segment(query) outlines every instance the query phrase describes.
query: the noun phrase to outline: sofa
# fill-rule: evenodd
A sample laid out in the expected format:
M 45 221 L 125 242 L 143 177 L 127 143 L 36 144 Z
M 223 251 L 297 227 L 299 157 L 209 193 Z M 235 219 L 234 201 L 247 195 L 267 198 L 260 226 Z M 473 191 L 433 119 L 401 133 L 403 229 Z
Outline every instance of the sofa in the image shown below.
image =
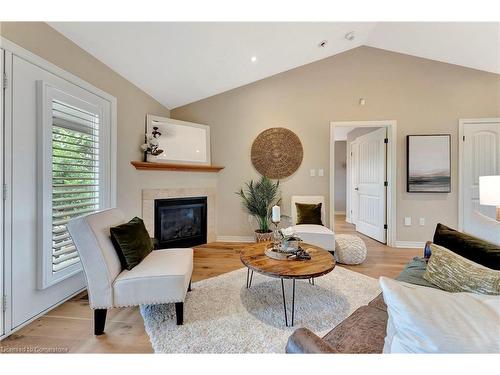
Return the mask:
M 382 293 L 366 305 L 360 307 L 323 337 L 318 336 L 307 328 L 300 328 L 294 331 L 288 340 L 285 353 L 331 353 L 354 354 L 381 354 L 383 350 L 388 318 L 387 308 L 384 302 Z M 462 255 L 477 257 L 476 261 L 493 269 L 500 270 L 500 246 L 475 237 L 458 232 L 439 223 L 434 234 L 433 242 Z M 429 241 L 424 251 L 424 257 L 415 257 L 404 269 L 396 279 L 400 281 L 432 288 L 439 288 L 423 278 L 427 264 L 426 259 L 429 255 Z M 464 254 L 464 249 L 470 250 L 469 254 Z M 480 256 L 474 254 L 483 254 Z
M 193 249 L 162 249 L 151 252 L 135 266 L 130 269 L 123 269 L 120 259 L 110 237 L 110 228 L 125 223 L 126 219 L 122 211 L 116 208 L 111 208 L 70 220 L 67 226 L 81 260 L 86 280 L 90 307 L 94 312 L 94 335 L 104 335 L 105 322 L 108 309 L 146 304 L 175 303 L 177 325 L 183 325 L 184 301 L 187 293 L 190 289 L 193 266 Z

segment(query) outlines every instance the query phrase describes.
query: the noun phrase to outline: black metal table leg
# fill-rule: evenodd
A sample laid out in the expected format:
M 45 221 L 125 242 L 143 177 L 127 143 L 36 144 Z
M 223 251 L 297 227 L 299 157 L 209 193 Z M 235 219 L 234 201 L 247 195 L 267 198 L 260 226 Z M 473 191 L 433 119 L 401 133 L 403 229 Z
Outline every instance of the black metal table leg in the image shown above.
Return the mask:
M 281 278 L 281 283 L 282 291 L 283 301 L 285 317 L 285 324 L 288 328 L 287 311 L 286 301 L 285 297 L 284 284 L 283 278 Z
M 314 287 L 315 283 L 314 278 L 311 278 L 312 284 Z
M 249 286 L 249 276 L 250 270 L 251 269 L 247 268 L 247 272 L 246 283 L 246 287 L 248 290 Z
M 248 287 L 250 288 L 252 283 L 254 271 L 252 269 L 250 276 L 249 286 Z

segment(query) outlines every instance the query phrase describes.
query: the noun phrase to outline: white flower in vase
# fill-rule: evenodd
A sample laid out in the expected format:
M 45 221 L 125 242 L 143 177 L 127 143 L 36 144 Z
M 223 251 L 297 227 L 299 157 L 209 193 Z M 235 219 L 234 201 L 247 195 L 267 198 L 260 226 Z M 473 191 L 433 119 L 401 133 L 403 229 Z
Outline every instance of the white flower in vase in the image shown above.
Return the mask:
M 284 237 L 294 236 L 296 233 L 293 227 L 289 227 L 287 228 L 281 229 L 281 232 Z
M 157 138 L 153 137 L 149 140 L 149 143 L 153 146 L 158 146 L 159 144 L 159 140 Z

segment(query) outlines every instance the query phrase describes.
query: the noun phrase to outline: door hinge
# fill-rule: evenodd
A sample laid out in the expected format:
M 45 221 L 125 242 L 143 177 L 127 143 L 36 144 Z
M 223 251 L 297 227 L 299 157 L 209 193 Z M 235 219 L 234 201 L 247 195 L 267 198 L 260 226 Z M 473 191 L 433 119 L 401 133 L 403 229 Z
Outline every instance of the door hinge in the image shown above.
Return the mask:
M 7 88 L 8 82 L 7 74 L 4 71 L 3 75 L 2 84 L 3 89 L 5 90 Z
M 385 138 L 384 141 L 385 144 L 388 144 L 388 138 Z
M 463 141 L 465 142 L 466 138 L 465 134 L 463 137 Z
M 384 229 L 388 229 L 388 228 L 387 224 L 384 224 Z
M 7 309 L 7 296 L 4 295 L 2 298 L 2 310 L 4 313 Z
M 5 184 L 3 184 L 2 194 L 4 202 L 6 199 L 7 201 L 7 185 Z
M 384 181 L 384 186 L 388 187 L 386 186 L 388 186 L 388 181 Z

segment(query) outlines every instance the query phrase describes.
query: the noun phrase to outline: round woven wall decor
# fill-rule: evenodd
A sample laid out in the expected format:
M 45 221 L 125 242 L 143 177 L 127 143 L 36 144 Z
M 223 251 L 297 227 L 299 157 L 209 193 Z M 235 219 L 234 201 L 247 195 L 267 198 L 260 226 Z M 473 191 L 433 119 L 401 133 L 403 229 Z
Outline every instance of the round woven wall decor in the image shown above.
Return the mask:
M 289 129 L 277 127 L 268 129 L 259 134 L 252 144 L 251 153 L 251 159 L 254 166 L 259 173 L 271 179 L 281 179 L 291 175 L 300 167 L 303 157 L 303 149 L 299 137 Z

